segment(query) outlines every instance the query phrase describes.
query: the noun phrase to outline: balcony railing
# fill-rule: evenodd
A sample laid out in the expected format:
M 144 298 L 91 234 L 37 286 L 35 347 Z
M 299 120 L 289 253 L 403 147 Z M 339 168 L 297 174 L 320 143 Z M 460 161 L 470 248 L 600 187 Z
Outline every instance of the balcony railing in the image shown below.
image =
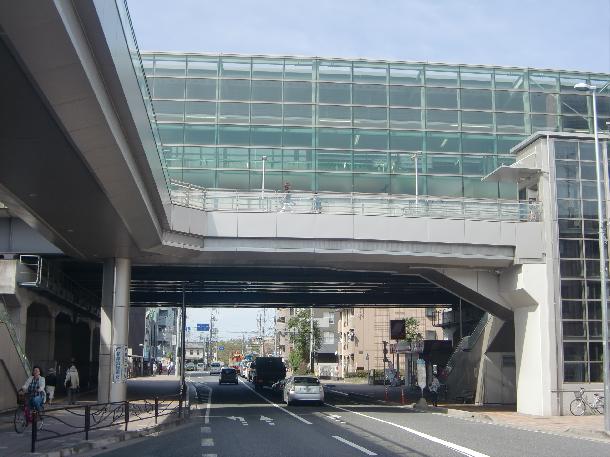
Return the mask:
M 531 202 L 473 199 L 454 199 L 424 196 L 390 196 L 382 194 L 353 194 L 297 192 L 288 193 L 273 191 L 258 192 L 215 189 L 208 189 L 177 181 L 171 181 L 171 196 L 174 204 L 205 211 L 290 213 L 311 214 L 332 214 L 404 217 L 423 217 L 474 220 L 517 221 L 540 221 L 542 216 L 542 210 L 539 202 Z

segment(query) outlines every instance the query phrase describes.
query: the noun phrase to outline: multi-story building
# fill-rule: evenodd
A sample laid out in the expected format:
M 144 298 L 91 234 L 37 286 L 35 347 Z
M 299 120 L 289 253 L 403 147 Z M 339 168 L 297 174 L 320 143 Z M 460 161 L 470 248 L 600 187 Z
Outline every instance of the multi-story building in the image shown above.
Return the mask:
M 417 308 L 413 309 L 397 308 L 367 307 L 369 308 L 358 308 L 344 309 L 338 312 L 338 331 L 340 336 L 339 349 L 339 376 L 344 377 L 349 373 L 363 370 L 384 369 L 384 358 L 382 341 L 393 342 L 390 338 L 390 320 L 403 319 L 413 317 L 419 321 L 419 332 L 424 340 L 439 340 L 444 338 L 442 329 L 434 325 L 435 308 Z M 395 366 L 397 360 L 393 355 L 389 354 L 390 360 L 394 359 Z
M 173 356 L 176 349 L 178 330 L 178 308 L 159 308 L 157 318 L 157 331 L 158 353 L 158 357 L 166 357 L 171 354 Z

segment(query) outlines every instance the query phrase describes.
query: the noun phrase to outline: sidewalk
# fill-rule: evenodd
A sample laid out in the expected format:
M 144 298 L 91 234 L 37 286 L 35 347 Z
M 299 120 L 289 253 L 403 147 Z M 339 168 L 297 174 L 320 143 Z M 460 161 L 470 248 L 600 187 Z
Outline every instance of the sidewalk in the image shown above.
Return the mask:
M 45 405 L 44 424 L 42 430 L 38 432 L 38 440 L 51 436 L 55 433 L 64 434 L 73 433 L 69 435 L 36 442 L 36 454 L 56 457 L 75 454 L 94 448 L 98 448 L 121 441 L 147 435 L 153 432 L 181 424 L 185 420 L 177 418 L 177 401 L 159 401 L 159 414 L 168 413 L 176 409 L 172 414 L 158 416 L 158 425 L 155 425 L 154 408 L 154 400 L 143 402 L 136 402 L 134 406 L 130 406 L 130 421 L 126 432 L 124 423 L 115 425 L 111 424 L 124 421 L 124 411 L 121 405 L 112 405 L 105 409 L 101 406 L 91 408 L 91 427 L 108 425 L 108 427 L 89 431 L 89 441 L 85 441 L 84 424 L 84 406 L 97 404 L 96 390 L 79 395 L 76 407 L 69 409 L 55 409 L 68 407 L 63 397 L 56 398 L 53 405 Z M 0 456 L 12 457 L 23 456 L 31 456 L 31 425 L 21 434 L 15 433 L 13 424 L 14 410 L 0 415 Z M 155 393 L 160 397 L 175 394 L 175 385 L 180 380 L 172 376 L 159 376 L 155 377 L 139 378 L 128 381 L 128 397 L 133 398 L 154 397 Z M 143 391 L 147 395 L 140 395 Z
M 541 432 L 566 434 L 572 436 L 592 438 L 610 442 L 610 436 L 604 431 L 603 416 L 599 415 L 571 416 L 537 416 L 524 414 L 516 412 L 515 406 L 491 405 L 453 404 L 439 402 L 439 407 L 429 407 L 419 408 L 416 403 L 420 396 L 405 396 L 405 406 L 429 412 L 444 414 L 464 419 L 475 420 L 505 426 Z M 365 398 L 371 401 L 386 403 L 386 387 L 382 385 L 354 384 L 337 381 L 323 381 L 328 390 L 341 393 L 348 396 Z M 387 404 L 401 404 L 401 388 L 387 386 Z

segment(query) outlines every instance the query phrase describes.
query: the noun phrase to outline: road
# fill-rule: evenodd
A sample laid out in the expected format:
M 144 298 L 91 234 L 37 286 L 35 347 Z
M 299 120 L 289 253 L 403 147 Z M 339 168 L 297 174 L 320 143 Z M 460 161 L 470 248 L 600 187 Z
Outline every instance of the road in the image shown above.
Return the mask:
M 118 448 L 95 454 L 110 457 L 156 456 L 161 457 L 195 456 L 212 457 L 261 456 L 332 457 L 377 455 L 382 456 L 428 456 L 432 457 L 459 456 L 483 457 L 488 456 L 514 457 L 535 456 L 545 457 L 576 456 L 610 456 L 610 444 L 592 440 L 528 431 L 456 418 L 440 414 L 420 413 L 406 408 L 376 404 L 343 395 L 332 389 L 326 391 L 326 404 L 322 406 L 302 405 L 286 407 L 281 401 L 280 395 L 267 390 L 255 392 L 249 383 L 240 381 L 240 385 L 218 385 L 218 377 L 199 373 L 191 377 L 203 406 L 188 424 L 173 431 L 122 445 Z

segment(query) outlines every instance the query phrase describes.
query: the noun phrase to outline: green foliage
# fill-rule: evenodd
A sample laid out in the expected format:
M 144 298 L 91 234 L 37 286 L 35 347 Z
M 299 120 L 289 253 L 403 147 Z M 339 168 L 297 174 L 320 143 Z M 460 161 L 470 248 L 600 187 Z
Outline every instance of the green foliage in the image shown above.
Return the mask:
M 423 336 L 419 332 L 419 324 L 420 326 L 419 320 L 414 317 L 405 318 L 405 331 L 406 335 L 405 340 L 410 342 L 417 341 L 421 341 Z
M 288 358 L 288 362 L 294 374 L 305 374 L 307 371 L 307 361 L 302 359 L 300 354 L 293 350 L 289 354 Z
M 294 371 L 300 370 L 302 365 L 308 365 L 310 358 L 310 346 L 311 330 L 310 311 L 306 309 L 296 311 L 298 312 L 288 320 L 288 327 L 290 334 L 290 340 L 294 347 L 289 356 L 289 362 Z M 315 319 L 313 325 L 313 348 L 316 352 L 321 346 L 322 341 L 321 332 Z
M 367 371 L 363 370 L 357 370 L 359 371 L 352 372 L 348 372 L 346 375 L 346 377 L 351 378 L 364 378 L 368 377 L 369 373 Z

